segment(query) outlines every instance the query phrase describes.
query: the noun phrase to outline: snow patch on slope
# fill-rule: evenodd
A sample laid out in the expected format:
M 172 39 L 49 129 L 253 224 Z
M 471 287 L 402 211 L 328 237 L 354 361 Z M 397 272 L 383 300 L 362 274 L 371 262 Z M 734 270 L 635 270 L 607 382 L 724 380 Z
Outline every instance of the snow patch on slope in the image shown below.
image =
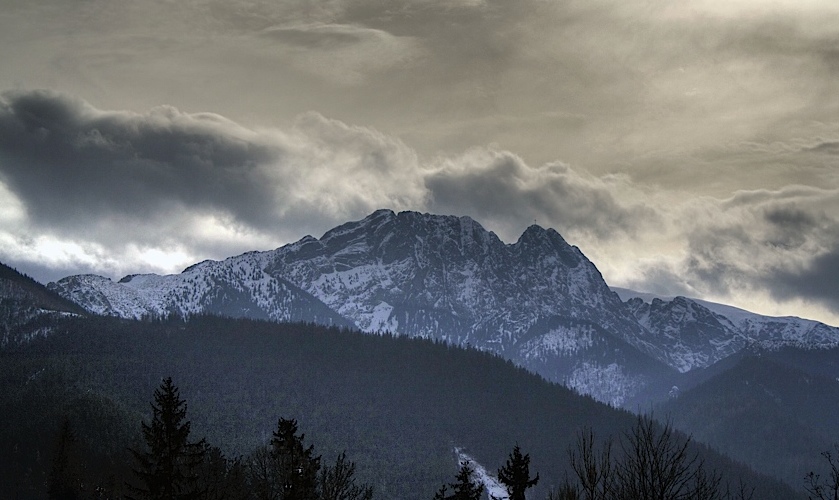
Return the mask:
M 625 372 L 622 366 L 616 363 L 612 363 L 602 366 L 596 363 L 584 362 L 577 366 L 564 384 L 582 394 L 589 394 L 599 401 L 609 404 L 614 407 L 619 407 L 625 403 L 628 395 L 636 394 L 646 386 L 641 376 L 632 376 Z
M 385 302 L 381 302 L 376 306 L 374 307 L 367 330 L 374 332 L 394 332 L 398 330 L 398 320 L 390 317 L 394 307 Z
M 508 500 L 509 497 L 505 487 L 479 463 L 466 453 L 460 448 L 455 448 L 455 452 L 458 458 L 458 463 L 468 462 L 474 470 L 473 475 L 473 481 L 477 482 L 484 485 L 485 491 L 490 499 L 501 500 Z
M 551 330 L 536 339 L 527 343 L 527 350 L 524 356 L 528 359 L 534 356 L 543 356 L 547 353 L 568 356 L 573 355 L 592 347 L 593 343 L 592 334 L 591 330 L 585 330 L 573 329 L 565 327 L 558 327 Z

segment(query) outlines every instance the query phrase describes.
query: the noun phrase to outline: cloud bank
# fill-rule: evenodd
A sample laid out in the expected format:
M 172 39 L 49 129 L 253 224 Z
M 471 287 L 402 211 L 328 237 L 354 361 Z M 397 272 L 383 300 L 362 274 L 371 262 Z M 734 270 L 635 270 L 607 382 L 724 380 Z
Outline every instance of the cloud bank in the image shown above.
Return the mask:
M 113 276 L 139 271 L 172 272 L 203 258 L 219 258 L 254 249 L 270 249 L 309 234 L 317 235 L 342 222 L 363 217 L 378 208 L 470 215 L 507 241 L 514 241 L 525 227 L 533 223 L 556 228 L 594 260 L 612 284 L 665 293 L 723 298 L 754 296 L 753 309 L 791 302 L 824 319 L 839 316 L 839 293 L 839 190 L 791 185 L 778 189 L 742 190 L 727 198 L 695 197 L 643 185 L 628 174 L 596 176 L 559 161 L 533 166 L 513 153 L 494 147 L 471 148 L 457 155 L 422 155 L 395 137 L 313 113 L 301 114 L 289 128 L 252 128 L 212 113 L 186 113 L 166 105 L 143 113 L 100 109 L 76 97 L 49 91 L 18 91 L 3 93 L 0 102 L 0 260 L 26 263 L 25 269 L 43 280 L 88 270 Z M 827 160 L 836 155 L 835 140 L 770 148 L 773 156 Z
M 247 128 L 213 113 L 188 114 L 171 107 L 157 107 L 145 113 L 102 110 L 69 95 L 46 91 L 4 93 L 0 102 L 0 178 L 8 195 L 2 209 L 11 223 L 5 237 L 18 236 L 18 255 L 31 245 L 23 235 L 47 235 L 64 242 L 97 242 L 96 255 L 138 253 L 134 248 L 166 253 L 170 247 L 185 258 L 222 257 L 232 252 L 278 245 L 365 215 L 381 207 L 474 215 L 510 241 L 533 220 L 607 240 L 613 232 L 628 233 L 655 217 L 651 210 L 639 204 L 621 202 L 614 195 L 629 180 L 594 178 L 557 162 L 533 168 L 510 152 L 478 147 L 455 157 L 422 158 L 399 140 L 369 128 L 353 126 L 312 113 L 301 115 L 289 130 Z M 70 253 L 85 254 L 81 247 Z

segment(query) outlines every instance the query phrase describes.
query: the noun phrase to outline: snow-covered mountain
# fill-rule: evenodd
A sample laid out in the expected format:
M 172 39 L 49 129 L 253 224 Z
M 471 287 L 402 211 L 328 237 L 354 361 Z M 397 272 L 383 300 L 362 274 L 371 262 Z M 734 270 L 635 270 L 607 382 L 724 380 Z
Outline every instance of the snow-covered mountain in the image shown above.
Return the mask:
M 680 297 L 664 300 L 624 290 L 611 291 L 594 264 L 553 230 L 531 225 L 513 244 L 506 244 L 471 218 L 379 210 L 360 221 L 348 222 L 325 233 L 321 238 L 308 237 L 269 252 L 251 252 L 219 261 L 203 261 L 176 275 L 130 275 L 116 282 L 98 275 L 69 276 L 48 287 L 94 313 L 133 318 L 169 315 L 213 314 L 281 321 L 305 321 L 354 327 L 366 331 L 440 339 L 494 352 L 548 378 L 615 405 L 637 404 L 639 394 L 660 391 L 676 373 L 707 366 L 756 342 L 837 343 L 839 329 L 797 318 L 768 318 L 732 308 Z
M 316 298 L 281 278 L 268 275 L 262 269 L 264 263 L 258 253 L 249 253 L 222 262 L 208 261 L 186 269 L 182 274 L 162 276 L 152 274 L 127 276 L 116 282 L 97 275 L 84 275 L 70 276 L 47 286 L 52 290 L 80 305 L 91 313 L 136 319 L 166 316 L 172 314 L 187 316 L 197 314 L 211 314 L 285 322 L 292 321 L 309 321 L 327 325 L 354 326 L 351 322 L 333 311 Z
M 663 297 L 617 288 L 612 288 L 626 303 L 640 324 L 646 328 L 655 344 L 661 347 L 666 354 L 660 360 L 684 373 L 693 369 L 707 367 L 749 346 L 764 348 L 775 348 L 789 346 L 805 349 L 839 347 L 839 329 L 816 321 L 793 317 L 772 317 L 754 313 L 730 306 L 687 297 Z
M 636 350 L 639 345 L 652 352 L 657 348 L 647 342 L 646 333 L 616 294 L 609 289 L 596 267 L 577 248 L 568 244 L 556 231 L 531 225 L 514 244 L 506 244 L 470 218 L 379 210 L 364 219 L 339 226 L 317 239 L 310 236 L 270 252 L 252 252 L 220 261 L 204 261 L 175 276 L 130 275 L 117 282 L 96 275 L 70 276 L 48 286 L 94 313 L 136 318 L 155 315 L 207 313 L 285 321 L 298 320 L 332 324 L 348 323 L 364 331 L 435 338 L 495 352 L 545 376 L 618 406 L 670 369 Z

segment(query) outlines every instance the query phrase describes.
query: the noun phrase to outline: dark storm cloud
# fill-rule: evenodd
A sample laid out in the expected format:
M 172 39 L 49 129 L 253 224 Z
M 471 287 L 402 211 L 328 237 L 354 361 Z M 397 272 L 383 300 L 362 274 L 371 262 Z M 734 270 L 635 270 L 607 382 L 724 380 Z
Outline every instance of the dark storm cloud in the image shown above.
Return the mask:
M 805 245 L 812 232 L 820 230 L 817 215 L 795 207 L 781 207 L 769 207 L 763 212 L 763 217 L 767 223 L 767 229 L 765 239 L 767 245 L 791 249 L 799 248 Z
M 821 142 L 813 146 L 809 146 L 803 150 L 805 151 L 828 154 L 833 155 L 839 154 L 839 141 L 829 141 L 825 142 Z
M 73 231 L 107 215 L 129 215 L 133 217 L 154 219 L 185 208 L 225 214 L 251 225 L 266 225 L 265 206 L 271 206 L 272 193 L 261 166 L 280 157 L 282 151 L 250 141 L 234 124 L 216 116 L 207 114 L 188 115 L 166 106 L 142 115 L 124 112 L 101 112 L 80 100 L 51 92 L 6 92 L 0 101 L 0 174 L 7 185 L 24 203 L 29 217 L 37 224 Z
M 781 300 L 800 298 L 821 303 L 835 312 L 839 312 L 839 217 L 827 215 L 822 207 L 816 208 L 812 214 L 797 208 L 783 208 L 767 211 L 766 217 L 772 226 L 766 243 L 794 251 L 799 250 L 805 255 L 800 259 L 793 259 L 777 266 L 768 273 L 765 281 L 774 297 Z M 821 240 L 818 246 L 810 243 L 815 237 Z
M 753 21 L 745 22 L 741 19 L 732 19 L 720 25 L 720 31 L 724 30 L 725 36 L 719 39 L 720 44 L 714 46 L 719 50 L 736 50 L 743 54 L 747 54 L 756 59 L 760 56 L 778 56 L 800 61 L 809 60 L 813 63 L 820 64 L 829 70 L 839 69 L 839 36 L 834 29 L 826 29 L 817 21 L 810 19 L 803 22 L 802 18 L 775 16 L 757 17 Z
M 688 280 L 697 283 L 707 291 L 719 294 L 728 294 L 739 285 L 747 285 L 754 282 L 758 276 L 750 275 L 751 270 L 746 259 L 751 250 L 759 245 L 744 227 L 737 225 L 731 226 L 713 226 L 694 229 L 688 236 L 689 255 L 685 263 L 686 276 Z

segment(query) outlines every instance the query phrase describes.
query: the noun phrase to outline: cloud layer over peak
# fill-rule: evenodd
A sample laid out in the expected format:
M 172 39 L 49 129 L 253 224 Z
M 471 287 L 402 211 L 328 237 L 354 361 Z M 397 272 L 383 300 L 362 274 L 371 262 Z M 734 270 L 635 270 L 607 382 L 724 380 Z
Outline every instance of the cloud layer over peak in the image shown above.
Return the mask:
M 164 249 L 174 241 L 189 241 L 194 253 L 220 257 L 233 246 L 245 252 L 248 244 L 279 245 L 311 232 L 324 231 L 349 219 L 362 217 L 380 207 L 476 215 L 511 241 L 533 218 L 600 239 L 608 239 L 611 233 L 632 231 L 635 224 L 648 224 L 654 213 L 641 205 L 621 202 L 614 196 L 629 180 L 586 176 L 559 162 L 532 168 L 511 152 L 477 147 L 458 156 L 423 158 L 401 141 L 366 127 L 353 126 L 312 113 L 301 115 L 290 129 L 250 129 L 212 113 L 187 114 L 167 105 L 142 113 L 102 110 L 72 96 L 46 91 L 4 93 L 0 102 L 0 179 L 14 197 L 9 199 L 7 211 L 17 206 L 22 232 L 45 232 L 63 240 L 92 239 L 116 250 L 128 242 L 144 247 Z M 250 237 L 240 244 L 220 244 L 214 224 Z
M 503 0 L 288 0 L 147 0 L 136 2 L 43 0 L 6 2 L 0 20 L 0 93 L 0 126 L 0 256 L 43 278 L 78 272 L 174 271 L 197 260 L 274 247 L 385 207 L 469 215 L 511 242 L 531 223 L 554 227 L 591 257 L 612 284 L 650 291 L 696 295 L 772 313 L 810 315 L 839 324 L 836 281 L 839 168 L 839 6 L 824 0 L 733 1 Z

